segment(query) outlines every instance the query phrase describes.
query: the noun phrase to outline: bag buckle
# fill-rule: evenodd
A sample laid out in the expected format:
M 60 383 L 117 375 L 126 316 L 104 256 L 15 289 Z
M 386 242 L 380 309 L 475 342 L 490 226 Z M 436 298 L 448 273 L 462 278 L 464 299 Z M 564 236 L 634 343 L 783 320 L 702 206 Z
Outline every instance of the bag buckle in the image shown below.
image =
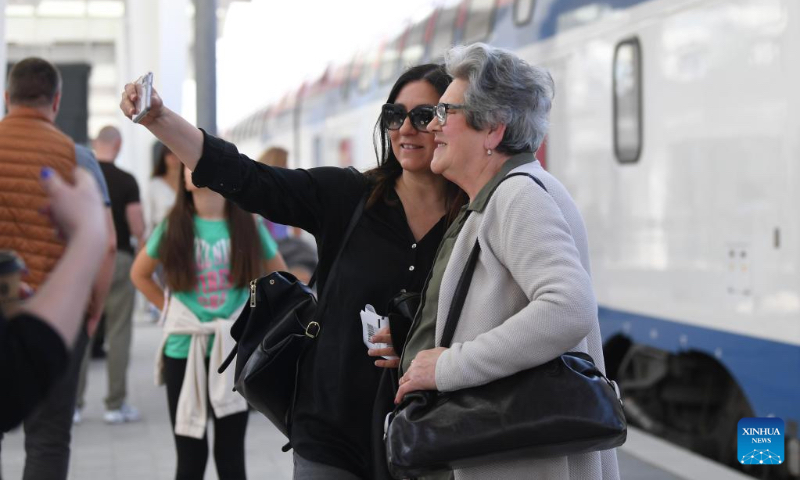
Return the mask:
M 624 408 L 624 404 L 619 386 L 618 386 L 617 382 L 609 379 L 607 379 L 607 380 L 614 390 L 617 396 L 621 406 Z
M 305 331 L 305 335 L 311 338 L 315 338 L 319 335 L 321 328 L 320 324 L 318 322 L 312 321 L 307 326 Z
M 393 413 L 395 412 L 389 412 L 385 417 L 384 421 L 383 432 L 383 441 L 386 442 L 388 435 L 388 429 L 392 419 L 393 419 Z

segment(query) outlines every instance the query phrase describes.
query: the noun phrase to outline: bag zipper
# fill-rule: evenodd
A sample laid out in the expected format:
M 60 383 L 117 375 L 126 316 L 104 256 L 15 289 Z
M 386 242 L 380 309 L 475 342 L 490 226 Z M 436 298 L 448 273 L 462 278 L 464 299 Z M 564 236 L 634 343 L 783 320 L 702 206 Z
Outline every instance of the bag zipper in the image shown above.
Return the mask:
M 250 282 L 250 307 L 255 307 L 256 305 L 256 284 L 257 280 L 255 279 Z

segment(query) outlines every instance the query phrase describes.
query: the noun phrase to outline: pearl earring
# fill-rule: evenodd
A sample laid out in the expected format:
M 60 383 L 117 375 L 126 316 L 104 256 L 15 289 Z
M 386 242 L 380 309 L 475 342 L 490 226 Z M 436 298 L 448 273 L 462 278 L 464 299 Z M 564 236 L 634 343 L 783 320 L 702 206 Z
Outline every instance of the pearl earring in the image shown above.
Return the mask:
M 493 151 L 491 149 L 487 149 L 487 155 L 489 156 L 493 155 Z

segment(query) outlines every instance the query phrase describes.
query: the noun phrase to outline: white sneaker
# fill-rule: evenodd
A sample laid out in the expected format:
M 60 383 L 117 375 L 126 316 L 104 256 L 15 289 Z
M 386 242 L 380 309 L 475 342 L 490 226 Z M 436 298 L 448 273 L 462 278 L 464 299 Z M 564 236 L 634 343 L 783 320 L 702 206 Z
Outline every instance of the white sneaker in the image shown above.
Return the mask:
M 116 410 L 106 410 L 104 417 L 104 421 L 109 424 L 119 424 L 129 422 L 135 422 L 140 420 L 141 418 L 139 411 L 135 408 L 126 403 Z
M 74 411 L 73 418 L 73 424 L 80 424 L 82 420 L 81 409 L 76 407 Z

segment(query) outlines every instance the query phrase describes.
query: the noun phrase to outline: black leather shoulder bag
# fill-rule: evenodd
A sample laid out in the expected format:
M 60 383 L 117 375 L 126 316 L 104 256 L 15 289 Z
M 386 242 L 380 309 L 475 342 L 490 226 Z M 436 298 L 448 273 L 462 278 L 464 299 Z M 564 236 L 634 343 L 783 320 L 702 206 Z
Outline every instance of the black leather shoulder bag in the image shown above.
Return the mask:
M 218 371 L 222 373 L 236 357 L 234 389 L 240 393 L 252 407 L 264 415 L 288 438 L 290 429 L 291 411 L 295 400 L 299 362 L 306 349 L 311 346 L 323 328 L 319 316 L 324 310 L 327 296 L 324 291 L 319 304 L 311 288 L 287 272 L 276 271 L 250 282 L 250 299 L 231 329 L 231 336 L 238 342 Z M 332 278 L 345 246 L 364 210 L 367 196 L 363 195 L 349 222 L 337 254 L 330 268 L 328 278 Z
M 618 389 L 596 366 L 588 354 L 577 352 L 568 352 L 544 364 L 480 386 L 449 392 L 422 391 L 410 393 L 389 417 L 385 440 L 390 471 L 395 478 L 409 478 L 439 471 L 471 467 L 495 461 L 556 457 L 609 449 L 624 444 L 627 432 L 627 425 Z M 481 249 L 477 240 L 457 285 L 440 346 L 450 347 Z M 533 176 L 528 175 L 544 189 L 543 184 Z

